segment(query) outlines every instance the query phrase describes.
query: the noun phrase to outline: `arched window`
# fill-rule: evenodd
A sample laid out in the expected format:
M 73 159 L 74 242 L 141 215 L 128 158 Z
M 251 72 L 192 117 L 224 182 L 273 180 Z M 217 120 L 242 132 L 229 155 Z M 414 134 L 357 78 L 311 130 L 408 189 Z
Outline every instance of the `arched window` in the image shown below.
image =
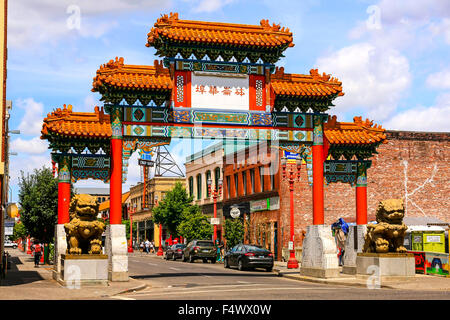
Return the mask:
M 221 177 L 221 172 L 219 171 L 221 171 L 219 167 L 216 167 L 214 170 L 214 179 L 215 187 L 218 188 L 218 183 L 219 185 L 218 181 Z
M 201 174 L 198 174 L 196 178 L 197 178 L 197 200 L 200 200 L 201 199 L 202 189 L 202 181 Z
M 194 194 L 194 180 L 192 176 L 191 177 L 190 176 L 188 180 L 189 186 L 189 194 L 192 198 Z
M 208 180 L 212 179 L 211 178 L 211 171 L 208 170 L 206 173 L 206 185 L 207 189 L 206 190 L 206 195 L 208 199 L 211 195 L 210 194 L 210 189 L 208 187 Z M 211 186 L 212 189 L 215 186 Z

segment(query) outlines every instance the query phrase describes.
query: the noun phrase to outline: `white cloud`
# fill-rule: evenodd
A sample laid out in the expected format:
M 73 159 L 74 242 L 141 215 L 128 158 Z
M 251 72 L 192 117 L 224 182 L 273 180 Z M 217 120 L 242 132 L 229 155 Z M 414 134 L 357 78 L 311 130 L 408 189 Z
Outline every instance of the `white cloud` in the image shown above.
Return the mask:
M 316 64 L 321 72 L 330 73 L 342 82 L 345 95 L 337 98 L 334 102 L 336 107 L 333 109 L 340 113 L 354 109 L 363 109 L 367 110 L 369 116 L 375 120 L 382 120 L 386 118 L 395 110 L 400 99 L 405 92 L 409 88 L 411 81 L 411 75 L 409 69 L 409 63 L 407 59 L 397 51 L 392 49 L 388 50 L 378 48 L 372 44 L 368 43 L 358 43 L 341 49 L 328 55 L 318 58 Z
M 38 136 L 42 128 L 42 121 L 39 119 L 43 119 L 43 113 L 44 107 L 42 103 L 37 102 L 32 98 L 25 99 L 18 99 L 15 104 L 21 109 L 25 110 L 25 113 L 19 125 L 19 129 L 21 132 L 21 134 L 26 134 Z
M 425 107 L 421 106 L 403 111 L 392 117 L 386 122 L 382 126 L 389 130 L 427 131 L 434 132 L 450 132 L 450 125 L 448 121 L 450 118 L 450 93 L 445 93 L 437 97 L 435 105 L 430 107 Z
M 112 29 L 118 26 L 118 22 L 112 19 L 108 15 L 112 13 L 121 14 L 137 11 L 152 10 L 154 9 L 163 10 L 170 6 L 173 2 L 166 0 L 135 0 L 131 1 L 125 0 L 98 0 L 94 1 L 86 0 L 42 0 L 38 1 L 32 0 L 21 0 L 19 1 L 11 1 L 9 6 L 8 37 L 9 45 L 13 47 L 30 48 L 32 44 L 41 43 L 54 43 L 64 37 L 70 38 L 76 36 L 99 38 Z M 150 28 L 151 22 L 148 23 Z
M 10 157 L 10 175 L 12 179 L 12 184 L 17 183 L 20 176 L 20 171 L 23 171 L 25 175 L 29 173 L 31 174 L 35 169 L 39 169 L 44 166 L 50 168 L 52 168 L 50 155 L 32 155 L 26 158 L 22 157 Z
M 40 154 L 45 153 L 48 149 L 48 142 L 43 140 L 38 136 L 29 140 L 25 140 L 21 138 L 17 138 L 17 139 L 11 141 L 10 150 L 16 152 L 20 153 L 33 154 Z
M 433 88 L 444 89 L 450 89 L 450 69 L 446 70 L 445 70 L 431 74 L 427 77 L 426 82 L 427 85 Z

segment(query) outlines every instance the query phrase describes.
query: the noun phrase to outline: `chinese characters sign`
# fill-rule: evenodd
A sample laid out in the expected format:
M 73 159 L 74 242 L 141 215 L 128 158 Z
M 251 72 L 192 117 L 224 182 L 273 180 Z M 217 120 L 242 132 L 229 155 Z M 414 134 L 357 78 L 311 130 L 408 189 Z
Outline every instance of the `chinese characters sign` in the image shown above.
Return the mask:
M 236 110 L 249 110 L 249 76 L 232 77 L 197 75 L 193 73 L 191 83 L 191 95 L 192 99 L 191 106 L 194 108 L 198 108 Z

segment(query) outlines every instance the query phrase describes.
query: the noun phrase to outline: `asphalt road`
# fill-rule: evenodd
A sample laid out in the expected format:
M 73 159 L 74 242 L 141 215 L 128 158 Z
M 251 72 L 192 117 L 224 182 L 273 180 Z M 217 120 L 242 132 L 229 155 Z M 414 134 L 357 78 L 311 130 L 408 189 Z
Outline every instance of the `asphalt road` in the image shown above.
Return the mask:
M 239 271 L 235 269 L 225 269 L 222 264 L 205 263 L 198 261 L 191 263 L 176 261 L 167 261 L 155 256 L 129 256 L 129 270 L 130 276 L 146 283 L 149 287 L 140 291 L 118 295 L 111 298 L 126 300 L 398 300 L 433 300 L 450 299 L 450 293 L 443 291 L 405 291 L 389 289 L 371 289 L 312 283 L 278 277 L 275 273 L 262 270 L 246 271 Z

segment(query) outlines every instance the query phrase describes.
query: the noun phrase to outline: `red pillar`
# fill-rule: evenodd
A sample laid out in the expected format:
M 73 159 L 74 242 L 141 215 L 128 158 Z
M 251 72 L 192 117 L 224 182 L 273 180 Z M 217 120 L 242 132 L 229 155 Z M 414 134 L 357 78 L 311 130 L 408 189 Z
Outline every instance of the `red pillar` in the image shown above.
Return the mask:
M 110 224 L 121 224 L 122 218 L 122 139 L 111 139 L 111 167 L 110 190 Z
M 371 161 L 362 161 L 358 163 L 357 171 L 356 194 L 356 221 L 357 225 L 362 225 L 367 224 L 367 168 L 370 167 Z
M 314 116 L 314 140 L 312 148 L 313 164 L 313 225 L 324 225 L 324 175 L 324 166 L 323 141 L 322 116 Z
M 59 182 L 58 185 L 58 224 L 62 224 L 69 223 L 70 219 L 69 215 L 70 197 L 70 183 L 66 182 Z
M 70 172 L 69 163 L 70 159 L 68 157 L 64 157 L 59 160 L 58 169 L 58 224 L 64 224 L 70 221 L 69 211 L 70 201 L 70 187 L 71 187 L 70 183 L 71 176 Z

